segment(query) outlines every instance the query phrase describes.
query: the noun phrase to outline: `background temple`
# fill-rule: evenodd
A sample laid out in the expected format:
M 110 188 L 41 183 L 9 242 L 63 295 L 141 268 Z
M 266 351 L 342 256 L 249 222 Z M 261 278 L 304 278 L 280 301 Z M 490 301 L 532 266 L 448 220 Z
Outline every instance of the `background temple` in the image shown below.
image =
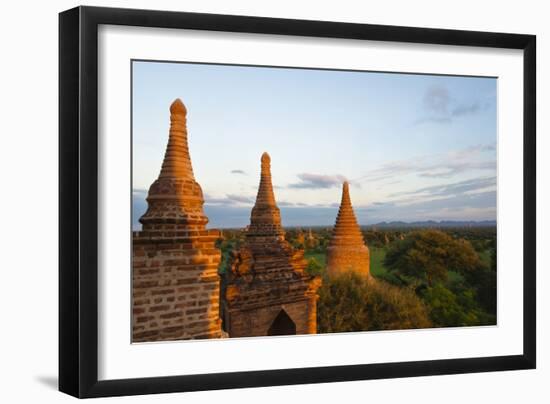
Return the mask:
M 132 338 L 133 342 L 199 338 L 217 338 L 221 336 L 221 322 L 219 316 L 219 284 L 218 267 L 220 260 L 220 251 L 215 248 L 215 242 L 220 236 L 219 230 L 205 230 L 208 220 L 203 211 L 203 195 L 200 185 L 195 181 L 188 149 L 186 121 L 186 108 L 178 98 L 170 107 L 171 123 L 167 148 L 159 177 L 150 187 L 147 199 L 148 209 L 140 219 L 142 230 L 133 233 L 133 268 L 132 275 L 133 307 Z
M 343 272 L 352 270 L 370 277 L 370 262 L 369 249 L 365 244 L 361 230 L 357 222 L 350 199 L 348 182 L 344 182 L 343 187 L 341 203 L 331 239 L 327 251 L 327 271 L 330 277 Z
M 250 225 L 247 232 L 245 245 L 232 255 L 225 277 L 225 298 L 222 304 L 225 330 L 233 337 L 299 334 L 309 334 L 316 333 L 316 315 L 317 291 L 321 283 L 320 277 L 311 277 L 304 271 L 307 265 L 303 250 L 294 250 L 284 238 L 279 209 L 276 204 L 272 185 L 269 154 L 263 153 L 261 160 L 261 178 L 255 205 L 252 210 Z

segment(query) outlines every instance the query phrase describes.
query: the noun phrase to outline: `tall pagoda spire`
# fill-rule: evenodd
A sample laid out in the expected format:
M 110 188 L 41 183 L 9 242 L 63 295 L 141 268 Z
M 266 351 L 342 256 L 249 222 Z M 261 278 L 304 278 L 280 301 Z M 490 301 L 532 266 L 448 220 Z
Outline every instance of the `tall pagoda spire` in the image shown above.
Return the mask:
M 172 177 L 179 178 L 194 179 L 193 171 L 188 147 L 186 118 L 187 110 L 182 101 L 178 98 L 170 105 L 170 125 L 169 138 L 159 178 Z
M 261 158 L 261 173 L 260 182 L 255 204 L 251 213 L 251 221 L 248 232 L 248 236 L 274 236 L 280 238 L 284 235 L 281 225 L 280 211 L 276 203 L 272 185 L 271 170 L 271 159 L 268 153 L 264 152 Z
M 370 271 L 370 264 L 369 251 L 365 243 L 354 213 L 349 192 L 349 186 L 348 182 L 343 182 L 342 197 L 341 203 L 331 239 L 327 251 L 327 269 L 330 275 L 334 275 L 349 270 L 353 270 L 368 275 Z
M 264 152 L 261 158 L 261 171 L 260 182 L 255 204 L 251 213 L 251 219 L 244 243 L 230 255 L 224 275 L 225 281 L 225 289 L 222 301 L 226 329 L 231 337 L 300 334 L 313 334 L 317 332 L 317 291 L 321 284 L 321 277 L 311 276 L 306 270 L 308 262 L 304 257 L 304 249 L 294 249 L 285 238 L 281 223 L 280 212 L 275 200 L 271 177 L 270 156 Z
M 208 219 L 205 215 L 202 207 L 204 202 L 201 186 L 195 181 L 188 147 L 187 134 L 187 110 L 182 101 L 178 98 L 170 105 L 170 126 L 168 142 L 159 177 L 150 187 L 147 198 L 148 209 L 140 220 L 146 230 L 158 229 L 162 231 L 172 228 L 183 230 L 191 226 L 198 229 L 203 228 L 208 223 Z
M 218 269 L 221 259 L 221 252 L 216 245 L 222 233 L 218 230 L 204 228 L 209 221 L 203 211 L 203 196 L 201 188 L 194 178 L 187 141 L 186 117 L 187 111 L 181 100 L 177 99 L 170 106 L 170 129 L 163 163 L 158 177 L 150 187 L 147 197 L 148 209 L 140 219 L 142 229 L 133 233 L 132 248 L 132 342 L 140 342 L 191 339 L 220 338 L 222 334 L 220 312 L 220 280 Z
M 363 245 L 364 243 L 363 237 L 354 212 L 353 209 L 349 192 L 349 185 L 348 181 L 343 183 L 342 197 L 340 206 L 333 232 L 331 243 L 333 245 Z

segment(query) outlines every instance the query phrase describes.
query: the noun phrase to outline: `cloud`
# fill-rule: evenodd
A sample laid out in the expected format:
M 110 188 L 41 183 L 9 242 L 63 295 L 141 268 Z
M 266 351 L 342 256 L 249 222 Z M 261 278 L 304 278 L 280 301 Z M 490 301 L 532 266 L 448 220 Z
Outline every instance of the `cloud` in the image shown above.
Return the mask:
M 277 204 L 278 206 L 283 207 L 291 207 L 296 206 L 296 204 L 292 202 L 284 201 L 278 201 Z
M 442 86 L 431 86 L 426 92 L 423 99 L 424 105 L 427 110 L 436 114 L 447 114 L 449 106 L 451 99 L 449 92 L 447 88 Z
M 457 162 L 451 163 L 444 167 L 433 166 L 430 171 L 423 172 L 418 174 L 420 177 L 431 178 L 448 178 L 463 172 L 471 170 L 491 170 L 496 168 L 496 161 L 486 161 L 482 162 L 475 162 L 471 163 L 467 162 Z
M 465 148 L 453 151 L 450 152 L 450 154 L 458 156 L 468 156 L 474 153 L 491 151 L 495 151 L 496 149 L 496 143 L 490 143 L 486 144 L 482 144 L 472 145 Z
M 345 177 L 341 175 L 326 175 L 307 173 L 303 173 L 297 175 L 301 181 L 297 183 L 289 184 L 288 187 L 298 189 L 325 189 L 335 187 L 340 187 L 344 181 L 346 181 Z
M 429 213 L 419 214 L 419 218 L 430 218 L 430 220 L 465 220 L 464 218 L 468 218 L 467 220 L 479 221 L 492 220 L 496 220 L 496 208 L 491 206 L 485 207 L 458 206 L 456 207 L 444 207 Z
M 363 206 L 355 206 L 355 210 L 359 220 L 364 221 L 394 221 L 399 220 L 404 221 L 427 220 L 496 220 L 496 176 L 484 176 L 455 182 L 422 187 L 406 191 L 396 192 L 388 195 L 384 199 L 375 201 Z
M 205 204 L 212 205 L 225 205 L 230 206 L 241 205 L 245 205 L 249 206 L 254 204 L 255 199 L 251 196 L 232 194 L 226 194 L 225 197 L 212 197 L 208 194 L 204 194 Z
M 233 169 L 235 170 L 231 170 L 230 173 L 234 174 L 247 175 L 245 171 L 238 169 Z
M 364 206 L 355 206 L 355 211 L 358 219 L 362 222 L 401 221 L 409 222 L 419 220 L 496 220 L 496 177 L 483 177 L 453 183 L 420 188 L 410 191 L 395 193 L 388 196 L 388 200 L 376 201 Z
M 451 112 L 452 117 L 457 117 L 472 114 L 474 114 L 480 111 L 480 106 L 478 102 L 473 102 L 475 103 L 469 104 L 457 105 Z
M 377 211 L 380 210 L 391 208 L 395 206 L 395 202 L 386 202 L 376 201 L 364 206 L 354 206 L 355 210 L 366 209 Z
M 479 147 L 479 151 L 485 152 L 486 151 L 496 151 L 496 143 L 492 143 L 494 144 L 489 144 L 481 145 L 477 146 Z
M 496 148 L 495 144 L 480 144 L 445 153 L 425 156 L 420 156 L 407 160 L 395 161 L 389 162 L 376 169 L 372 170 L 353 182 L 357 183 L 360 181 L 367 181 L 372 182 L 398 178 L 408 175 L 415 175 L 419 177 L 430 178 L 450 178 L 459 174 L 475 171 L 496 171 L 496 162 L 494 153 L 489 154 L 488 152 L 494 152 Z
M 400 220 L 410 222 L 420 220 L 496 220 L 496 190 L 483 191 L 483 185 L 494 186 L 495 182 L 489 178 L 457 182 L 452 184 L 421 188 L 414 191 L 410 191 L 405 195 L 398 195 L 394 201 L 376 201 L 364 206 L 354 206 L 356 215 L 360 224 L 370 224 L 385 221 Z M 222 198 L 211 198 L 205 194 L 206 203 L 204 209 L 210 220 L 208 228 L 241 228 L 249 224 L 250 218 L 250 207 L 239 203 L 228 196 L 236 197 L 240 200 L 250 200 L 254 198 L 240 195 L 229 195 Z M 280 202 L 283 226 L 333 226 L 336 217 L 338 204 L 334 202 L 333 206 L 310 205 L 299 202 L 287 207 L 287 202 Z M 142 229 L 138 219 L 146 211 L 145 193 L 137 192 L 133 199 L 133 211 L 132 224 L 134 230 Z M 224 203 L 211 203 L 220 201 Z
M 489 177 L 485 177 L 470 179 L 449 184 L 443 184 L 426 187 L 410 191 L 399 192 L 389 195 L 390 197 L 413 196 L 425 198 L 428 197 L 444 197 L 460 195 L 470 195 L 487 191 L 496 188 L 496 176 L 491 176 Z
M 227 198 L 230 200 L 241 203 L 254 203 L 254 198 L 250 196 L 246 196 L 233 194 L 227 194 Z
M 230 206 L 235 205 L 253 205 L 255 201 L 255 197 L 254 196 L 235 194 L 227 194 L 223 197 L 214 197 L 208 194 L 209 193 L 204 193 L 203 196 L 206 204 L 215 205 L 226 205 Z M 143 200 L 146 198 L 148 191 L 141 189 L 133 189 L 132 191 L 134 199 L 138 199 Z
M 448 124 L 450 124 L 453 120 L 449 117 L 445 117 L 429 116 L 431 117 L 427 117 L 421 118 L 415 121 L 414 124 L 418 125 L 426 123 Z
M 445 86 L 435 85 L 428 88 L 424 94 L 422 108 L 424 116 L 416 120 L 415 124 L 431 123 L 444 124 L 449 124 L 456 118 L 479 113 L 482 110 L 480 102 L 476 100 L 472 102 L 461 102 L 452 97 L 449 91 Z
M 438 198 L 432 199 L 421 199 L 403 204 L 399 203 L 390 210 L 401 213 L 408 212 L 405 214 L 421 219 L 442 219 L 446 220 L 450 219 L 471 220 L 496 220 L 496 190 L 470 193 L 466 192 L 453 192 L 449 190 L 446 192 L 442 191 Z

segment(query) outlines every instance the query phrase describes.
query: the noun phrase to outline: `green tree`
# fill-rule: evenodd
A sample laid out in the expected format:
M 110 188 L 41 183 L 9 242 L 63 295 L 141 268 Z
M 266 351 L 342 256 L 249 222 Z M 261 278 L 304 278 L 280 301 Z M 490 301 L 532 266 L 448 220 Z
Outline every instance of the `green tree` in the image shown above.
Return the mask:
M 308 260 L 308 264 L 307 265 L 306 270 L 308 274 L 314 276 L 321 275 L 323 271 L 322 272 L 323 268 L 321 265 L 316 259 L 312 257 Z
M 453 326 L 466 326 L 479 324 L 479 319 L 474 308 L 476 305 L 471 292 L 465 294 L 460 298 L 454 293 L 439 283 L 433 287 L 429 287 L 423 290 L 422 293 L 424 300 L 429 307 L 430 317 L 436 326 L 446 327 Z
M 325 278 L 319 293 L 320 297 L 318 303 L 318 329 L 320 333 L 335 332 L 350 332 L 359 331 L 422 328 L 430 327 L 431 323 L 425 306 L 412 290 L 391 285 L 380 280 L 370 279 L 351 271 L 335 277 Z
M 429 309 L 430 317 L 435 326 L 442 327 L 476 326 L 479 325 L 494 325 L 496 322 L 496 313 L 485 312 L 478 303 L 477 291 L 473 288 L 461 286 L 451 290 L 440 284 L 438 284 L 433 287 L 426 287 L 421 292 L 422 297 Z
M 494 248 L 491 249 L 491 270 L 495 272 L 496 272 L 497 268 L 497 253 L 496 242 Z
M 411 232 L 405 239 L 392 244 L 385 257 L 384 264 L 388 270 L 398 276 L 403 275 L 412 279 L 412 283 L 425 283 L 430 287 L 439 281 L 446 282 L 448 278 L 448 271 L 454 271 L 463 274 L 478 270 L 483 265 L 471 243 L 463 239 L 456 239 L 441 231 L 431 229 Z
M 483 267 L 475 271 L 469 272 L 465 277 L 466 280 L 471 287 L 475 290 L 477 299 L 480 304 L 488 313 L 496 315 L 497 287 L 497 278 L 496 271 L 485 267 Z

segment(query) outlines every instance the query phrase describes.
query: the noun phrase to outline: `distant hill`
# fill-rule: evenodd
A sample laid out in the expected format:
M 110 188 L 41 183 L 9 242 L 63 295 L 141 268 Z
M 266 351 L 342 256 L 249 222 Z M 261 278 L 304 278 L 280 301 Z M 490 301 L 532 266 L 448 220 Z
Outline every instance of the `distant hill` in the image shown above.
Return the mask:
M 412 228 L 438 228 L 461 227 L 492 227 L 496 226 L 496 220 L 476 221 L 441 221 L 427 220 L 429 221 L 424 221 L 406 222 L 402 221 L 382 222 L 376 224 L 365 226 L 371 228 L 375 227 L 378 228 L 401 228 L 405 227 Z

